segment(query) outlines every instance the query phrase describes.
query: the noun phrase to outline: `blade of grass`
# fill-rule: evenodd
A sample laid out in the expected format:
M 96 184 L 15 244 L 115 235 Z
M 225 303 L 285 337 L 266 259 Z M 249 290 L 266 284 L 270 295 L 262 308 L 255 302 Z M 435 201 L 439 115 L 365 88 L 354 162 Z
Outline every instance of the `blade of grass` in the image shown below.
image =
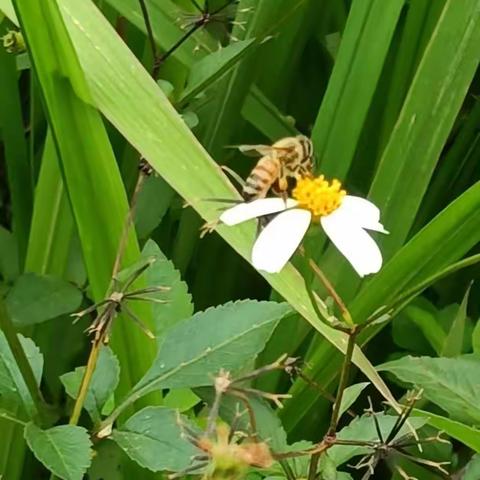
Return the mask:
M 476 0 L 447 0 L 445 6 L 418 68 L 398 121 L 383 155 L 370 191 L 370 198 L 382 208 L 382 217 L 387 228 L 393 233 L 382 240 L 382 252 L 387 259 L 404 243 L 415 217 L 444 144 L 472 80 L 480 59 L 480 54 L 477 47 L 480 41 L 480 2 Z
M 329 176 L 344 179 L 349 171 L 356 147 L 384 62 L 404 1 L 394 0 L 386 3 L 382 0 L 356 0 L 352 4 L 343 35 L 335 65 L 320 109 L 312 131 L 312 139 L 322 172 Z
M 47 0 L 41 4 L 33 0 L 16 0 L 14 4 L 29 48 L 30 55 L 42 92 L 50 124 L 61 163 L 65 182 L 82 246 L 83 254 L 93 295 L 97 301 L 103 299 L 109 284 L 113 265 L 128 210 L 127 200 L 115 160 L 101 119 L 97 111 L 88 103 L 90 95 L 74 50 L 55 1 Z M 142 334 L 135 326 L 120 319 L 114 326 L 112 345 L 122 364 L 121 392 L 127 391 L 149 366 L 155 354 L 155 345 Z M 134 233 L 131 229 L 124 257 L 126 266 L 132 263 L 140 256 Z M 39 24 L 45 25 L 42 29 L 37 28 Z
M 59 168 L 58 160 L 52 135 L 49 131 L 46 138 L 41 167 L 35 197 L 35 201 L 25 267 L 25 271 L 41 274 L 47 273 L 62 276 L 66 267 L 71 238 L 73 233 L 74 225 L 69 203 Z
M 91 88 L 93 98 L 100 109 L 112 123 L 182 197 L 208 222 L 218 218 L 217 207 L 205 198 L 238 198 L 233 187 L 227 183 L 222 171 L 211 159 L 172 107 L 163 93 L 117 36 L 92 3 L 62 0 L 60 6 Z M 345 335 L 326 326 L 317 316 L 311 304 L 302 279 L 294 268 L 289 265 L 281 274 L 264 276 L 272 286 L 317 329 L 344 352 L 347 344 Z M 255 227 L 250 224 L 235 228 L 219 227 L 218 232 L 244 258 L 249 258 Z M 354 355 L 354 361 L 386 398 L 393 402 L 393 398 L 385 385 L 363 353 L 357 348 Z
M 18 20 L 15 11 L 11 2 L 11 0 L 0 0 L 0 11 L 1 11 L 16 25 L 18 25 Z
M 480 58 L 477 46 L 480 40 L 480 2 L 476 0 L 462 0 L 463 3 L 447 0 L 416 73 L 402 110 L 380 162 L 368 196 L 382 210 L 382 222 L 391 233 L 379 239 L 383 257 L 389 259 L 404 244 L 412 227 L 419 208 L 442 149 L 471 82 Z M 347 299 L 351 299 L 360 282 L 352 277 L 352 270 L 334 248 L 330 247 L 323 259 L 325 271 L 334 279 L 339 290 Z

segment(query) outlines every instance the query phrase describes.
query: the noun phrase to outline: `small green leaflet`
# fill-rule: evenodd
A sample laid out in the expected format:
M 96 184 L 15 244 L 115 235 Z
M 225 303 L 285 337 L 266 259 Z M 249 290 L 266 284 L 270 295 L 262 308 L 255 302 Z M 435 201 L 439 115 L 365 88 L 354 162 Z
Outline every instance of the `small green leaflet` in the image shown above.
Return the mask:
M 24 432 L 25 440 L 37 459 L 49 470 L 58 477 L 64 480 L 82 480 L 86 471 L 90 465 L 93 452 L 91 448 L 92 445 L 87 430 L 82 427 L 70 425 L 63 425 L 54 427 L 47 430 L 42 430 L 33 423 L 29 423 L 26 427 Z

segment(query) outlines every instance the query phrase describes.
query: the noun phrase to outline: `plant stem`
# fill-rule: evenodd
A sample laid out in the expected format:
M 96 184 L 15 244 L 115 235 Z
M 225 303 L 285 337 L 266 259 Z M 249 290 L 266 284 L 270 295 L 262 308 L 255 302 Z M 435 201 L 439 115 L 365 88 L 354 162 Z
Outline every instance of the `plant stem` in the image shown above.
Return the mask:
M 325 437 L 328 438 L 334 438 L 335 436 L 340 414 L 340 409 L 345 388 L 347 387 L 350 367 L 355 345 L 356 336 L 358 332 L 356 326 L 353 326 L 349 334 L 347 346 L 340 376 L 336 399 L 334 404 L 329 428 Z M 312 455 L 310 462 L 307 480 L 315 480 L 321 453 L 319 452 Z
M 69 422 L 70 425 L 75 425 L 78 423 L 88 390 L 96 365 L 102 343 L 94 340 L 89 356 L 78 394 L 76 399 L 72 413 Z
M 331 437 L 335 435 L 336 429 L 338 424 L 341 405 L 345 388 L 347 387 L 350 367 L 354 349 L 356 337 L 358 333 L 356 327 L 353 327 L 349 335 L 348 340 L 347 347 L 342 367 L 336 399 L 333 409 L 329 429 L 326 435 Z
M 313 260 L 311 257 L 308 261 L 310 267 L 323 284 L 335 302 L 338 306 L 341 312 L 342 316 L 346 323 L 352 326 L 354 323 L 350 313 L 344 302 L 340 296 L 336 291 L 331 283 L 323 272 L 319 267 Z
M 48 407 L 41 392 L 32 369 L 18 336 L 14 326 L 7 312 L 5 304 L 2 298 L 0 298 L 0 328 L 4 334 L 10 349 L 31 397 L 37 414 L 42 422 L 47 423 L 48 419 L 47 411 Z
M 106 325 L 103 334 L 96 336 L 92 344 L 88 359 L 87 364 L 82 380 L 79 392 L 75 402 L 74 407 L 69 422 L 72 425 L 76 425 L 79 419 L 92 377 L 94 373 L 99 354 L 106 334 L 109 329 Z M 140 172 L 135 189 L 132 196 L 131 203 L 122 231 L 114 263 L 109 288 L 108 286 L 107 295 L 110 293 L 113 287 L 115 278 L 118 273 L 126 246 L 129 232 L 133 221 L 137 199 L 145 178 L 144 172 Z

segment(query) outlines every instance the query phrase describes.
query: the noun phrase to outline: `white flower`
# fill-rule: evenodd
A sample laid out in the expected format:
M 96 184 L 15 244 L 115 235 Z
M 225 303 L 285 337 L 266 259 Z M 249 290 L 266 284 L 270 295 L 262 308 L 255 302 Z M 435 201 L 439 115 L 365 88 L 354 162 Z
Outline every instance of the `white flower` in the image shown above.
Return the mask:
M 319 221 L 323 229 L 334 245 L 345 257 L 360 276 L 378 272 L 382 265 L 382 257 L 379 247 L 365 230 L 371 230 L 383 233 L 388 233 L 380 222 L 380 211 L 372 202 L 359 197 L 346 195 L 338 181 L 328 182 L 321 176 L 315 179 L 304 179 L 299 181 L 293 193 L 295 199 L 267 198 L 239 204 L 227 210 L 221 215 L 220 220 L 227 225 L 235 225 L 264 215 L 277 214 L 263 229 L 254 244 L 251 259 L 253 267 L 271 273 L 279 272 L 289 260 L 301 242 L 312 221 Z

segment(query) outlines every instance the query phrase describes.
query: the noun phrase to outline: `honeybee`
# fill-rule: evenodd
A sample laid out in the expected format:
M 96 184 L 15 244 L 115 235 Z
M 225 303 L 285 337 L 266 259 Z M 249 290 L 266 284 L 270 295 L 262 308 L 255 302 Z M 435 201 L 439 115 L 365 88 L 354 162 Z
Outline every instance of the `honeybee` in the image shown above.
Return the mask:
M 260 158 L 248 177 L 242 189 L 242 196 L 247 201 L 264 198 L 271 188 L 278 196 L 285 195 L 289 187 L 289 180 L 311 175 L 313 170 L 313 148 L 311 140 L 302 134 L 297 136 L 282 138 L 270 146 L 266 145 L 244 145 L 237 148 L 243 153 L 261 154 Z

